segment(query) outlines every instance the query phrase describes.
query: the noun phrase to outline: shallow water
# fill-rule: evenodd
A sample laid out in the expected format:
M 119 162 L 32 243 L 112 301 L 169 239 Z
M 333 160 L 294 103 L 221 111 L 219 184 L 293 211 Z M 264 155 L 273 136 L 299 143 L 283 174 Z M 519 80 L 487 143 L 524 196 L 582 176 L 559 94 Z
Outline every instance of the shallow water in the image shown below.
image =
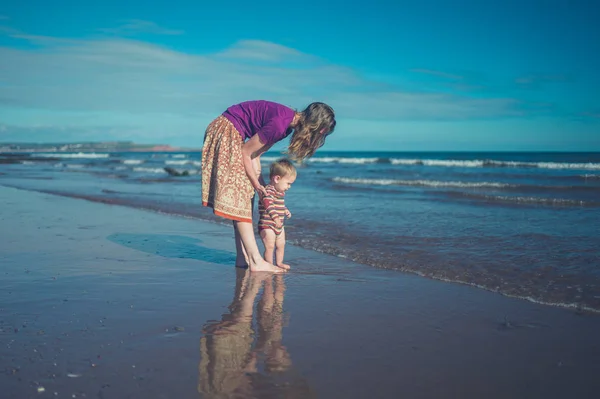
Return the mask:
M 370 267 L 290 246 L 288 253 L 297 266 L 292 273 L 276 276 L 234 268 L 229 226 L 19 190 L 0 188 L 0 200 L 6 212 L 0 213 L 2 268 L 0 283 L 0 329 L 2 369 L 0 385 L 6 398 L 38 398 L 49 397 L 100 398 L 329 397 L 492 398 L 596 398 L 600 389 L 596 371 L 600 358 L 599 317 L 530 303 L 466 287 Z
M 298 179 L 285 198 L 293 217 L 285 223 L 289 242 L 307 248 L 347 258 L 376 267 L 401 270 L 439 279 L 469 284 L 505 294 L 550 304 L 600 310 L 600 188 L 600 153 L 332 153 L 322 152 L 299 168 Z M 33 160 L 22 158 L 15 163 L 0 165 L 0 184 L 195 217 L 216 220 L 209 210 L 200 206 L 200 153 L 109 153 L 103 154 L 32 154 Z M 169 176 L 164 167 L 187 172 L 188 176 Z M 268 154 L 263 157 L 263 170 L 279 155 Z

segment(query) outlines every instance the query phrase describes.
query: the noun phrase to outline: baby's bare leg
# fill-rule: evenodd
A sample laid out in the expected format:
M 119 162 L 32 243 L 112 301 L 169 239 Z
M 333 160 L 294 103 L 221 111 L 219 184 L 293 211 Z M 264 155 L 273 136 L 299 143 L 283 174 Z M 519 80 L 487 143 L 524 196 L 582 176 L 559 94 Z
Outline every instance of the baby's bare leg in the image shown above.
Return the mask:
M 285 232 L 285 228 L 283 228 L 281 233 L 276 238 L 275 242 L 276 252 L 275 257 L 276 255 L 276 260 L 275 265 L 287 270 L 291 267 L 287 264 L 283 263 L 285 248 L 286 239 Z
M 265 249 L 264 254 L 264 258 L 267 262 L 271 263 L 273 260 L 274 248 L 275 250 L 276 235 L 273 230 L 267 228 L 267 229 L 260 230 L 260 235 Z

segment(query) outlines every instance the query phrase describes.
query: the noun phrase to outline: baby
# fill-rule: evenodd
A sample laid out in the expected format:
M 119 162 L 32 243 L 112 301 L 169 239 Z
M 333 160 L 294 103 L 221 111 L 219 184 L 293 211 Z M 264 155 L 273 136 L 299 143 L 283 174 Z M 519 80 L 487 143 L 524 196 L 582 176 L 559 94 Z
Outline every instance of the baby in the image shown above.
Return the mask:
M 270 167 L 270 182 L 266 186 L 267 195 L 259 201 L 259 215 L 258 230 L 265 248 L 264 259 L 271 263 L 273 260 L 273 253 L 275 249 L 275 265 L 287 270 L 290 266 L 283 263 L 285 243 L 285 231 L 283 223 L 285 217 L 291 218 L 291 213 L 285 206 L 284 200 L 285 192 L 289 189 L 296 179 L 297 173 L 296 169 L 292 163 L 286 159 L 281 159 L 272 163 Z

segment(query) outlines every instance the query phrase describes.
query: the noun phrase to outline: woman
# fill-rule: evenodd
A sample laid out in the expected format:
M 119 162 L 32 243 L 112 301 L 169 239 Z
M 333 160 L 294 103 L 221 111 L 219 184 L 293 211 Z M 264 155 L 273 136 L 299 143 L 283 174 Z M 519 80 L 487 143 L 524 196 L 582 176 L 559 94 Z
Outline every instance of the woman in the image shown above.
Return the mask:
M 260 173 L 260 156 L 274 144 L 291 134 L 287 154 L 294 160 L 301 161 L 312 156 L 318 148 L 324 144 L 326 136 L 332 133 L 336 124 L 334 111 L 329 105 L 317 102 L 311 104 L 300 113 L 286 106 L 273 102 L 260 100 L 244 102 L 230 107 L 210 124 L 206 131 L 202 153 L 202 201 L 204 206 L 211 207 L 216 215 L 233 220 L 237 255 L 236 266 L 248 265 L 251 271 L 283 272 L 283 270 L 266 261 L 262 258 L 255 239 L 252 221 L 252 199 L 256 190 L 260 196 L 267 194 Z

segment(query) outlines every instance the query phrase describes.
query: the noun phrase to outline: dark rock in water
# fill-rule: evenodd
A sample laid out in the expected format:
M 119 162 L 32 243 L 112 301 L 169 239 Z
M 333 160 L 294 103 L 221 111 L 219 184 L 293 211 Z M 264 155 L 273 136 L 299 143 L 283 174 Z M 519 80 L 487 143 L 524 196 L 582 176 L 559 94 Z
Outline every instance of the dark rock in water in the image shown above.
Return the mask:
M 31 156 L 31 154 L 13 153 L 0 153 L 0 164 L 18 164 L 24 161 L 47 162 L 55 161 L 59 161 L 61 159 L 57 157 L 43 157 Z
M 30 156 L 30 154 L 24 153 L 1 153 L 0 156 L 6 158 L 26 158 Z
M 186 170 L 185 170 L 181 172 L 171 167 L 165 167 L 164 169 L 169 175 L 174 176 L 189 176 L 189 172 Z
M 0 164 L 16 164 L 20 163 L 20 160 L 16 159 L 12 159 L 0 158 Z

